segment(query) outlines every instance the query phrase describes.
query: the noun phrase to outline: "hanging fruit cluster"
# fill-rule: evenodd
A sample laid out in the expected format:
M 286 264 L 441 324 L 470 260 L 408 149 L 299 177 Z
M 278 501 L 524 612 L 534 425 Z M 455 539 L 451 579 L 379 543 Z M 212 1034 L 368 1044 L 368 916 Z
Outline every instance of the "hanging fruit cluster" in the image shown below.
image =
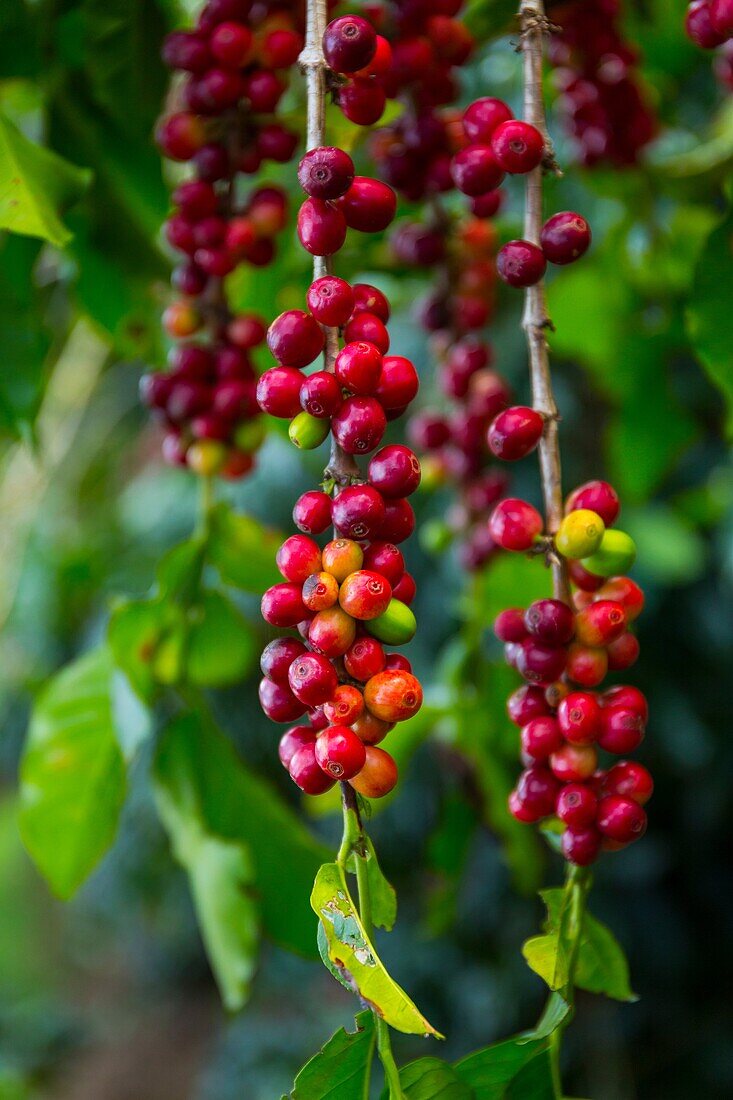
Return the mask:
M 240 194 L 240 178 L 257 172 L 265 161 L 286 162 L 293 156 L 299 138 L 278 120 L 275 114 L 303 45 L 301 5 L 289 14 L 276 2 L 253 5 L 247 0 L 212 0 L 204 6 L 194 29 L 173 32 L 164 40 L 163 59 L 182 78 L 172 91 L 171 107 L 157 127 L 156 138 L 165 157 L 192 165 L 194 175 L 172 192 L 174 210 L 165 224 L 165 238 L 180 258 L 171 280 L 177 295 L 164 314 L 164 331 L 178 343 L 170 353 L 169 370 L 148 375 L 142 380 L 142 400 L 156 412 L 165 426 L 164 457 L 173 464 L 186 465 L 198 473 L 240 477 L 250 470 L 263 435 L 256 398 L 256 374 L 250 354 L 265 338 L 265 325 L 257 315 L 231 315 L 223 280 L 241 263 L 264 267 L 275 258 L 275 239 L 287 221 L 286 196 L 277 186 L 260 186 L 247 196 Z
M 656 115 L 646 101 L 636 68 L 638 61 L 638 50 L 624 36 L 620 24 L 620 0 L 580 0 L 552 10 L 552 21 L 559 29 L 548 41 L 548 58 L 555 69 L 554 80 L 560 92 L 558 105 L 578 149 L 580 161 L 588 167 L 603 163 L 621 167 L 636 164 L 644 147 L 656 136 L 658 125 Z
M 352 285 L 328 272 L 315 279 L 307 292 L 307 311 L 290 310 L 271 324 L 266 341 L 278 365 L 263 374 L 257 387 L 260 407 L 273 415 L 290 418 L 290 438 L 299 447 L 314 448 L 332 435 L 331 458 L 322 488 L 304 493 L 295 504 L 293 520 L 301 532 L 285 540 L 276 559 L 284 581 L 263 594 L 262 615 L 270 625 L 297 631 L 299 635 L 274 639 L 263 652 L 260 700 L 265 713 L 275 721 L 293 723 L 307 714 L 310 724 L 291 727 L 281 739 L 280 758 L 294 780 L 306 793 L 320 794 L 341 779 L 367 797 L 383 797 L 398 780 L 395 761 L 379 744 L 396 724 L 419 711 L 423 692 L 405 657 L 385 651 L 385 646 L 400 646 L 412 639 L 417 625 L 410 607 L 416 589 L 398 545 L 414 531 L 415 516 L 407 498 L 420 484 L 420 464 L 412 451 L 398 443 L 379 448 L 388 422 L 399 417 L 418 392 L 416 367 L 404 357 L 389 354 L 389 302 L 377 288 L 366 284 Z M 297 174 L 306 196 L 297 219 L 301 245 L 316 258 L 317 269 L 343 245 L 348 229 L 369 233 L 386 229 L 395 215 L 396 197 L 390 186 L 355 174 L 351 159 L 342 149 L 319 146 L 305 153 Z M 349 15 L 330 23 L 323 38 L 323 56 L 339 73 L 360 71 L 372 62 L 379 46 L 370 24 Z M 333 526 L 333 537 L 322 548 L 314 538 Z M 365 479 L 355 460 L 371 454 Z M 303 373 L 322 354 L 325 368 Z

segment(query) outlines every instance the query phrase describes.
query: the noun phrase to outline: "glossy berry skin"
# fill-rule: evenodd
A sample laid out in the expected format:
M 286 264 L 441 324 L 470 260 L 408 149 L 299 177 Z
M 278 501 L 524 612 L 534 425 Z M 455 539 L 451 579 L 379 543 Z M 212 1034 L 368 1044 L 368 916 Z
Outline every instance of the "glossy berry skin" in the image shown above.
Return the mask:
M 364 568 L 377 573 L 388 580 L 393 587 L 397 585 L 405 575 L 405 562 L 403 554 L 396 545 L 380 540 L 372 541 L 365 550 L 363 556 Z
M 531 820 L 538 820 L 554 813 L 555 805 L 559 787 L 557 780 L 547 768 L 541 765 L 537 765 L 525 770 L 520 776 L 517 784 L 516 791 L 520 803 L 532 816 Z
M 370 633 L 386 644 L 397 646 L 405 644 L 414 637 L 417 627 L 415 616 L 409 607 L 393 596 L 385 612 L 369 622 L 367 628 Z
M 369 486 L 348 486 L 333 500 L 332 515 L 333 523 L 341 535 L 346 538 L 360 541 L 375 537 L 385 515 L 385 507 L 383 498 L 377 490 Z
M 454 157 L 451 164 L 451 174 L 456 187 L 463 193 L 471 197 L 480 196 L 497 188 L 504 178 L 504 171 L 499 165 L 490 145 L 472 144 L 459 151 Z
M 364 312 L 357 314 L 350 319 L 344 330 L 344 336 L 347 341 L 364 341 L 374 344 L 384 355 L 390 348 L 390 339 L 388 331 L 384 323 L 375 315 Z
M 321 794 L 333 787 L 336 781 L 321 768 L 316 760 L 315 743 L 304 744 L 291 758 L 288 769 L 290 775 L 293 780 L 306 794 L 315 795 Z
M 370 284 L 362 283 L 353 284 L 354 306 L 353 316 L 363 313 L 369 313 L 375 315 L 385 324 L 390 320 L 390 306 L 387 298 L 378 288 Z
M 309 611 L 316 612 L 328 609 L 337 603 L 339 594 L 339 586 L 337 580 L 328 572 L 316 572 L 307 577 L 302 588 L 302 596 L 303 602 Z
M 589 248 L 591 241 L 591 232 L 589 224 L 581 215 L 568 211 L 556 213 L 544 223 L 540 236 L 540 244 L 547 260 L 556 265 L 566 265 L 580 258 Z
M 605 526 L 600 516 L 596 513 L 587 509 L 577 509 L 568 513 L 561 522 L 554 539 L 557 550 L 565 557 L 571 559 L 579 559 L 584 558 L 596 552 L 600 546 L 605 532 Z
M 306 712 L 306 705 L 296 698 L 288 686 L 276 683 L 264 677 L 260 683 L 258 692 L 260 704 L 265 714 L 274 722 L 288 723 L 295 721 Z
M 315 418 L 322 419 L 330 419 L 339 409 L 343 401 L 342 388 L 334 375 L 326 371 L 318 371 L 303 380 L 299 390 L 299 400 L 301 408 Z
M 338 103 L 345 117 L 357 125 L 370 126 L 378 122 L 382 115 L 386 104 L 386 96 L 383 88 L 379 82 L 356 78 L 349 81 L 338 89 Z
M 398 778 L 398 772 L 396 763 L 389 753 L 377 747 L 373 743 L 366 746 L 366 761 L 358 775 L 350 781 L 351 786 L 366 798 L 378 798 L 383 797 L 390 793 L 396 785 Z
M 506 550 L 525 551 L 530 549 L 543 529 L 543 518 L 534 507 L 518 498 L 506 498 L 495 507 L 489 520 L 489 531 L 496 544 Z
M 417 372 L 413 363 L 405 357 L 384 355 L 382 372 L 375 395 L 385 410 L 401 410 L 411 403 L 418 391 L 419 383 Z
M 515 406 L 500 413 L 493 421 L 488 432 L 488 440 L 489 448 L 495 456 L 506 461 L 516 461 L 531 453 L 537 446 L 543 434 L 545 421 L 541 414 L 529 407 Z
M 346 344 L 337 355 L 334 366 L 335 375 L 341 385 L 355 394 L 366 396 L 374 393 L 381 375 L 383 363 L 382 354 L 376 346 L 366 341 L 355 341 Z
M 366 454 L 376 449 L 381 442 L 386 428 L 386 417 L 381 404 L 373 397 L 356 396 L 345 399 L 338 413 L 332 418 L 332 431 L 335 438 L 345 452 L 353 455 Z
M 333 576 L 339 584 L 350 574 L 362 568 L 364 561 L 364 552 L 357 542 L 350 539 L 341 538 L 329 542 L 322 551 L 322 563 L 323 569 Z
M 482 97 L 473 102 L 464 112 L 462 121 L 465 134 L 469 142 L 475 143 L 488 144 L 498 126 L 512 119 L 513 115 L 508 105 L 501 100 L 493 97 Z
M 278 627 L 293 627 L 307 617 L 308 612 L 302 601 L 301 590 L 301 585 L 294 583 L 282 583 L 271 587 L 263 595 L 261 603 L 261 613 L 266 622 Z
M 325 493 L 313 490 L 302 494 L 296 502 L 293 512 L 293 519 L 296 526 L 302 531 L 313 534 L 319 534 L 323 532 L 330 526 L 332 509 L 331 498 Z
M 568 497 L 565 507 L 566 514 L 571 511 L 578 509 L 587 509 L 598 514 L 606 526 L 610 527 L 618 517 L 620 510 L 620 501 L 617 493 L 609 483 L 601 480 L 591 480 L 578 487 Z
M 261 671 L 265 677 L 274 682 L 283 686 L 288 686 L 288 672 L 293 661 L 307 652 L 305 645 L 298 639 L 287 637 L 272 640 L 263 651 L 260 662 Z
M 315 280 L 311 285 L 307 294 L 307 304 L 311 313 L 320 324 L 333 327 L 342 327 L 347 323 L 353 311 L 355 299 L 353 289 L 346 281 L 335 276 L 327 275 Z
M 397 198 L 393 189 L 381 181 L 368 177 L 356 176 L 338 204 L 349 228 L 366 233 L 380 232 L 386 229 L 395 218 Z
M 598 590 L 592 599 L 599 600 L 603 599 L 612 600 L 620 604 L 624 609 L 627 623 L 631 623 L 640 615 L 644 607 L 645 599 L 643 591 L 634 581 L 627 577 L 610 577 Z
M 618 843 L 625 844 L 640 838 L 646 830 L 647 820 L 646 813 L 639 803 L 622 795 L 613 794 L 602 797 L 599 803 L 596 824 L 599 831 L 603 836 Z
M 402 498 L 395 500 L 387 500 L 385 504 L 385 517 L 377 532 L 378 540 L 397 544 L 406 540 L 413 533 L 415 526 L 415 514 L 408 500 Z
M 575 632 L 577 640 L 583 645 L 590 647 L 603 647 L 608 646 L 623 634 L 626 628 L 626 618 L 622 605 L 611 600 L 598 600 L 577 614 L 575 618 Z
M 546 260 L 541 248 L 530 242 L 522 239 L 510 241 L 499 250 L 497 257 L 497 271 L 501 279 L 507 284 L 516 288 L 524 288 L 534 285 L 542 279 L 546 269 Z
M 568 827 L 563 834 L 561 840 L 561 849 L 565 859 L 579 866 L 587 866 L 595 862 L 599 854 L 602 838 L 598 831 L 593 826 L 577 829 Z
M 556 719 L 550 716 L 536 717 L 521 728 L 521 746 L 523 751 L 535 760 L 545 760 L 562 747 L 563 743 L 562 733 Z
M 598 805 L 598 799 L 591 787 L 580 783 L 569 783 L 560 790 L 556 805 L 556 816 L 566 825 L 574 829 L 586 828 L 594 824 Z
M 608 770 L 603 780 L 602 788 L 604 793 L 621 795 L 632 799 L 641 805 L 645 804 L 652 795 L 654 787 L 652 776 L 644 766 L 635 761 L 620 761 Z
M 384 669 L 386 660 L 384 650 L 380 642 L 374 638 L 364 637 L 358 639 L 348 650 L 344 657 L 344 663 L 346 670 L 350 676 L 359 681 L 366 682 Z
M 563 601 L 549 598 L 533 602 L 524 613 L 523 620 L 526 631 L 535 638 L 550 645 L 557 646 L 563 645 L 572 639 L 574 632 L 574 617 L 572 611 Z
M 319 570 L 321 566 L 321 551 L 317 544 L 310 538 L 304 535 L 294 535 L 287 538 L 276 553 L 276 562 L 279 570 L 287 581 L 303 583 L 307 577 Z
M 525 684 L 513 692 L 507 702 L 507 711 L 510 718 L 516 725 L 523 726 L 534 718 L 551 714 L 551 709 L 546 700 L 544 691 L 540 686 Z
M 568 648 L 566 669 L 568 677 L 573 681 L 583 687 L 595 687 L 603 681 L 608 669 L 608 658 L 605 649 L 588 647 L 574 641 Z
M 685 21 L 685 31 L 690 40 L 703 49 L 713 49 L 725 42 L 725 36 L 720 33 L 714 25 L 711 16 L 711 5 L 710 0 L 693 0 L 687 10 Z
M 362 692 L 357 688 L 348 684 L 339 684 L 332 697 L 323 705 L 323 712 L 330 724 L 351 726 L 364 712 L 365 707 Z
M 368 470 L 369 482 L 386 498 L 401 498 L 412 494 L 420 484 L 421 470 L 418 457 L 405 445 L 393 444 L 383 448 L 370 459 Z
M 565 744 L 550 757 L 550 768 L 557 779 L 564 783 L 582 782 L 590 778 L 596 769 L 598 761 L 597 751 L 593 746 Z
M 325 610 L 316 613 L 309 625 L 308 632 L 308 640 L 313 649 L 327 657 L 332 658 L 343 656 L 354 642 L 356 631 L 355 621 L 338 606 L 334 606 Z
M 344 580 L 339 591 L 339 602 L 343 610 L 354 618 L 361 620 L 370 620 L 376 618 L 385 612 L 392 598 L 392 589 L 390 583 L 380 574 L 367 570 L 361 570 L 353 573 Z
M 494 633 L 499 640 L 505 643 L 518 643 L 523 641 L 527 635 L 527 630 L 524 620 L 524 611 L 519 608 L 508 608 L 499 613 L 494 622 L 493 627 Z
M 319 147 L 308 151 L 301 160 L 298 171 L 298 179 L 301 186 L 309 196 L 324 200 L 336 199 L 345 193 L 352 184 L 354 177 L 354 165 L 350 156 L 343 150 L 332 147 Z
M 730 0 L 709 0 L 709 4 L 710 20 L 714 30 L 726 39 L 733 37 L 733 2 Z
M 338 685 L 336 672 L 332 664 L 325 656 L 314 653 L 307 653 L 295 660 L 290 667 L 288 677 L 290 689 L 296 698 L 310 707 L 320 706 L 332 696 Z
M 494 130 L 491 139 L 491 148 L 498 164 L 503 171 L 514 174 L 527 173 L 539 165 L 544 154 L 544 140 L 540 132 L 532 125 L 522 121 L 513 119 L 502 123 Z
M 564 737 L 570 742 L 576 744 L 590 744 L 596 740 L 600 731 L 601 713 L 601 708 L 596 696 L 589 692 L 570 692 L 559 704 L 557 714 L 558 721 Z
M 386 670 L 375 675 L 367 682 L 364 692 L 365 705 L 371 713 L 382 720 L 388 722 L 404 721 L 416 714 L 422 705 L 423 697 L 422 687 L 417 679 L 410 673 L 397 670 Z
M 599 745 L 607 751 L 619 755 L 624 755 L 634 751 L 642 741 L 644 734 L 645 722 L 641 715 L 636 711 L 624 706 L 612 705 L 602 709 L 600 717 L 600 727 L 598 739 Z
M 316 760 L 323 771 L 333 779 L 342 780 L 350 780 L 360 772 L 366 761 L 366 750 L 362 741 L 348 726 L 337 725 L 328 728 L 317 736 L 315 748 Z
M 645 696 L 638 688 L 628 685 L 616 685 L 604 692 L 600 699 L 602 707 L 611 706 L 622 706 L 636 711 L 641 717 L 644 723 L 648 721 L 649 711 L 648 704 Z
M 346 238 L 347 224 L 342 212 L 331 201 L 309 198 L 301 206 L 298 214 L 297 225 L 298 237 L 305 250 L 316 256 L 330 256 L 339 251 Z
M 281 365 L 300 368 L 312 363 L 324 348 L 324 333 L 313 317 L 300 310 L 290 310 L 279 315 L 272 323 L 268 331 L 267 338 L 268 347 L 275 358 Z
M 377 37 L 373 27 L 368 21 L 358 16 L 348 15 L 331 21 L 326 28 L 323 39 L 323 54 L 328 65 L 335 73 L 350 74 L 356 73 L 370 64 L 377 50 Z
M 609 644 L 607 649 L 609 671 L 622 671 L 632 666 L 638 658 L 640 649 L 638 640 L 634 635 L 627 631 Z
M 565 649 L 561 647 L 553 647 L 532 638 L 528 638 L 519 644 L 516 659 L 516 668 L 525 679 L 531 683 L 546 686 L 559 679 L 565 670 L 567 657 Z
M 285 768 L 289 769 L 290 763 L 296 752 L 307 745 L 315 746 L 316 733 L 311 726 L 295 726 L 287 730 L 282 736 L 279 743 L 278 753 L 280 761 Z

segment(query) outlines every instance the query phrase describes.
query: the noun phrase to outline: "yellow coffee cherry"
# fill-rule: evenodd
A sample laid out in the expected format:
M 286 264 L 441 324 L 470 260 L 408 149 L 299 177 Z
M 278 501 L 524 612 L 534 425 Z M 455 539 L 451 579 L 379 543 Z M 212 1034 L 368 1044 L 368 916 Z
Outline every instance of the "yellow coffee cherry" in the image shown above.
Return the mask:
M 598 514 L 588 509 L 579 509 L 569 513 L 563 520 L 555 536 L 555 544 L 557 549 L 564 557 L 574 560 L 582 559 L 596 552 L 600 546 L 605 532 L 604 522 Z

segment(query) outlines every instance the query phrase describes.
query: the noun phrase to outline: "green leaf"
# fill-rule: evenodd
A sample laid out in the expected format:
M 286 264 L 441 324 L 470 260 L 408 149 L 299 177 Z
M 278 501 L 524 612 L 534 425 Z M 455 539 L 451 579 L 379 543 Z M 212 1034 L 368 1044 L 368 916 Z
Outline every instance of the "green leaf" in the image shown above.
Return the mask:
M 401 1068 L 399 1076 L 401 1085 L 407 1100 L 475 1100 L 475 1092 L 466 1081 L 461 1078 L 453 1066 L 435 1057 L 424 1057 Z M 388 1094 L 384 1092 L 382 1100 L 387 1100 Z
M 0 227 L 16 233 L 40 238 L 60 247 L 70 240 L 71 234 L 59 217 L 67 207 L 79 199 L 90 182 L 90 173 L 71 164 L 52 152 L 28 140 L 4 115 L 0 113 Z
M 236 513 L 225 503 L 220 503 L 211 513 L 209 552 L 211 562 L 219 571 L 224 581 L 245 591 L 260 594 L 267 588 L 282 579 L 275 564 L 275 555 L 283 537 L 276 532 L 264 527 L 255 519 L 250 516 Z
M 477 576 L 475 585 L 466 596 L 465 612 L 473 619 L 478 617 L 490 624 L 502 609 L 513 606 L 526 606 L 531 602 L 551 594 L 551 575 L 541 557 L 529 557 L 517 554 L 505 553 L 499 555 L 489 569 L 483 571 Z
M 370 1075 L 375 1045 L 374 1019 L 371 1011 L 364 1011 L 355 1017 L 356 1030 L 350 1033 L 341 1027 L 322 1048 L 299 1072 L 289 1095 L 290 1100 L 368 1100 Z
M 553 1100 L 553 1091 L 538 1091 L 538 1082 L 533 1085 L 533 1092 L 510 1091 L 525 1070 L 540 1059 L 540 1089 L 542 1080 L 552 1088 L 552 1083 L 548 1062 L 542 1057 L 548 1048 L 548 1038 L 538 1039 L 527 1042 L 520 1037 L 502 1041 L 468 1056 L 455 1065 L 459 1078 L 473 1089 L 476 1100 L 506 1100 L 509 1096 L 522 1100 Z
M 180 723 L 174 722 L 165 733 L 166 751 L 157 755 L 155 770 L 155 794 L 158 811 L 169 836 L 175 857 L 188 873 L 201 934 L 226 1007 L 231 1010 L 239 1009 L 246 1000 L 255 963 L 259 937 L 257 904 L 254 895 L 254 869 L 249 847 L 245 842 L 223 838 L 212 832 L 207 809 L 203 776 L 196 762 L 186 750 Z
M 90 873 L 113 842 L 126 792 L 125 767 L 115 728 L 111 694 L 112 661 L 106 648 L 85 654 L 57 674 L 40 694 L 34 707 L 20 769 L 20 828 L 26 847 L 55 892 L 64 899 L 70 897 Z
M 22 423 L 32 423 L 40 401 L 46 376 L 46 360 L 51 343 L 35 278 L 35 268 L 41 248 L 40 241 L 3 233 L 0 237 L 0 345 L 3 350 L 4 369 L 0 375 L 0 423 L 13 434 L 20 435 Z
M 726 402 L 726 424 L 729 437 L 733 436 L 733 320 L 728 291 L 733 279 L 733 208 L 726 218 L 710 235 L 699 260 L 686 316 L 687 331 L 694 351 L 714 385 L 719 389 Z
M 145 702 L 153 702 L 158 690 L 154 659 L 161 640 L 170 622 L 170 609 L 161 601 L 156 599 L 143 601 L 120 601 L 114 606 L 108 623 L 107 640 L 116 664 L 125 673 L 136 692 Z
M 191 713 L 171 724 L 159 744 L 155 764 L 156 779 L 169 785 L 184 784 L 191 775 L 196 777 L 195 798 L 208 835 L 246 847 L 251 855 L 264 931 L 282 946 L 313 958 L 317 957 L 313 921 L 308 905 L 309 890 L 318 867 L 328 853 L 305 829 L 297 817 L 261 777 L 247 769 L 223 734 L 197 714 Z
M 226 597 L 215 591 L 206 591 L 189 611 L 189 630 L 186 651 L 186 680 L 194 685 L 206 687 L 221 687 L 238 682 L 250 671 L 256 661 L 257 653 L 257 642 L 249 623 Z
M 512 0 L 470 0 L 463 17 L 465 23 L 468 29 L 480 42 L 501 35 L 506 34 L 517 29 L 517 22 L 516 18 L 517 4 Z
M 583 916 L 573 982 L 577 987 L 622 1001 L 632 1002 L 637 999 L 630 987 L 628 965 L 622 949 L 610 930 L 586 911 Z M 547 907 L 547 917 L 544 934 L 526 941 L 523 953 L 530 967 L 553 989 L 557 990 L 567 983 L 572 945 L 561 928 L 564 891 L 561 887 L 541 891 L 541 896 Z
M 390 932 L 395 923 L 397 914 L 397 898 L 395 890 L 385 877 L 380 867 L 375 849 L 371 839 L 366 837 L 367 855 L 367 876 L 370 890 L 372 909 L 372 919 L 375 926 Z M 347 868 L 355 873 L 355 862 L 357 857 L 353 853 Z
M 422 1015 L 401 987 L 397 985 L 387 972 L 377 955 L 364 929 L 350 895 L 343 873 L 337 863 L 326 863 L 318 870 L 310 902 L 320 921 L 327 937 L 329 959 L 339 970 L 354 992 L 372 1007 L 391 1026 L 403 1033 L 440 1036 Z
M 159 563 L 156 570 L 157 591 L 161 597 L 173 601 L 178 600 L 185 604 L 194 601 L 198 593 L 205 561 L 207 546 L 204 539 L 196 537 L 185 540 L 168 550 Z

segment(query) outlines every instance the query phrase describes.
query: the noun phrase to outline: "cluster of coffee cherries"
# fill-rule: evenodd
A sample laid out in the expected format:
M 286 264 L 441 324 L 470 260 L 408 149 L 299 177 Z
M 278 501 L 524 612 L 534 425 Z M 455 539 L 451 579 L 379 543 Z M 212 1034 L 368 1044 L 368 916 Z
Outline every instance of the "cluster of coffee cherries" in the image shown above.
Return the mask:
M 558 106 L 578 149 L 581 162 L 588 167 L 603 163 L 622 167 L 635 164 L 642 150 L 657 134 L 657 118 L 646 101 L 637 71 L 638 51 L 624 36 L 619 20 L 620 8 L 619 0 L 577 0 L 552 11 L 551 20 L 559 29 L 549 38 L 548 57 L 555 69 L 554 81 L 560 92 Z
M 265 713 L 274 721 L 291 723 L 308 714 L 309 724 L 290 727 L 280 742 L 280 759 L 297 785 L 308 794 L 324 793 L 338 780 L 349 781 L 359 793 L 374 798 L 388 794 L 397 782 L 397 768 L 391 755 L 378 746 L 395 724 L 416 714 L 422 704 L 422 689 L 404 655 L 385 652 L 385 645 L 400 646 L 412 639 L 417 625 L 410 607 L 416 589 L 398 546 L 380 535 L 404 536 L 405 530 L 385 529 L 387 501 L 402 501 L 419 483 L 420 471 L 416 457 L 405 447 L 393 444 L 376 453 L 369 464 L 369 484 L 347 486 L 333 500 L 318 491 L 304 494 L 295 505 L 294 518 L 301 530 L 322 532 L 333 523 L 335 537 L 321 548 L 311 534 L 296 534 L 285 540 L 276 557 L 284 582 L 271 587 L 262 598 L 262 615 L 271 626 L 297 629 L 300 636 L 282 637 L 270 642 L 263 652 L 260 700 Z
M 276 186 L 260 186 L 248 195 L 240 194 L 240 178 L 257 172 L 264 160 L 289 161 L 298 140 L 274 115 L 287 86 L 287 76 L 303 47 L 302 14 L 297 6 L 290 14 L 278 3 L 252 3 L 248 0 L 208 0 L 194 29 L 170 33 L 162 48 L 167 65 L 183 77 L 172 93 L 175 106 L 160 121 L 155 135 L 165 156 L 191 164 L 194 176 L 173 190 L 173 210 L 165 225 L 166 241 L 181 258 L 173 271 L 172 284 L 177 296 L 163 314 L 165 334 L 179 342 L 169 354 L 169 371 L 149 374 L 142 381 L 142 399 L 162 420 L 165 430 L 163 453 L 168 463 L 187 466 L 199 474 L 241 477 L 250 471 L 264 432 L 256 399 L 256 372 L 250 356 L 265 339 L 265 324 L 255 314 L 231 315 L 224 280 L 241 263 L 262 267 L 274 260 L 276 235 L 284 229 L 287 219 L 286 194 Z
M 599 751 L 624 758 L 642 742 L 648 717 L 647 701 L 637 688 L 621 684 L 598 692 L 607 673 L 624 671 L 636 661 L 640 647 L 631 627 L 644 607 L 643 591 L 627 574 L 636 556 L 630 536 L 614 527 L 620 508 L 618 496 L 608 482 L 592 481 L 577 488 L 567 499 L 564 518 L 553 539 L 542 535 L 543 519 L 528 502 L 506 499 L 496 506 L 489 523 L 493 538 L 505 549 L 521 551 L 541 550 L 566 560 L 574 590 L 571 606 L 559 599 L 540 599 L 525 609 L 511 608 L 499 614 L 493 628 L 504 645 L 507 660 L 527 682 L 508 699 L 509 717 L 520 727 L 523 771 L 509 801 L 510 811 L 521 822 L 534 822 L 555 816 L 564 827 L 561 842 L 564 857 L 580 866 L 593 862 L 602 850 L 616 850 L 643 836 L 647 823 L 643 806 L 652 793 L 652 778 L 643 766 L 627 759 L 599 768 Z
M 714 49 L 723 45 L 733 39 L 733 2 L 729 0 L 694 0 L 689 5 L 686 13 L 685 24 L 686 34 L 695 44 L 704 49 Z

